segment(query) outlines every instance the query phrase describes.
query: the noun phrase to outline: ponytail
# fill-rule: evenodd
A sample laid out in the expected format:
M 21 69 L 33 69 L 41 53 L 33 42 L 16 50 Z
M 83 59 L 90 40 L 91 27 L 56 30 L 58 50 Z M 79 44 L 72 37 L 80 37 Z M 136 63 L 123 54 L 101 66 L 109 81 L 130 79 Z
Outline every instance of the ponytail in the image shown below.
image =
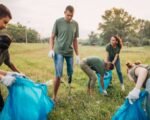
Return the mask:
M 126 64 L 126 65 L 129 69 L 133 67 L 133 64 L 132 63 L 128 61 Z

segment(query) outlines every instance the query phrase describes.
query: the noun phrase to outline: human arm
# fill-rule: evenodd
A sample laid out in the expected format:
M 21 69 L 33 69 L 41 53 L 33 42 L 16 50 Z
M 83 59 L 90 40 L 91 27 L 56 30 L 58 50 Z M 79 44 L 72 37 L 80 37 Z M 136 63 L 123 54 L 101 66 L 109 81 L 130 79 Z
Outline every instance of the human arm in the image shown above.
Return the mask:
M 80 64 L 80 58 L 78 50 L 78 42 L 76 37 L 73 42 L 73 45 L 76 56 L 76 64 Z
M 80 64 L 80 60 L 78 48 L 78 39 L 77 39 L 79 36 L 79 30 L 78 23 L 76 23 L 76 29 L 75 36 L 73 42 L 73 46 L 76 56 L 76 63 L 79 64 Z
M 49 49 L 48 57 L 51 57 L 49 58 L 54 57 L 54 45 L 55 35 L 56 34 L 52 33 L 49 41 L 50 51 Z
M 6 58 L 5 58 L 4 62 L 11 70 L 15 72 L 19 72 L 19 71 L 16 67 L 11 61 L 10 59 L 10 55 L 8 51 L 6 54 Z
M 139 98 L 140 90 L 142 87 L 144 82 L 145 82 L 147 75 L 148 72 L 145 68 L 139 67 L 135 69 L 135 75 L 138 76 L 137 79 L 136 85 L 135 85 L 134 89 L 130 91 L 127 97 L 128 98 L 130 103 L 132 104 L 133 102 L 134 101 Z
M 76 37 L 73 41 L 73 46 L 76 56 L 79 56 L 78 47 L 78 41 Z
M 116 54 L 112 62 L 112 64 L 115 64 L 119 56 L 119 54 Z
M 101 82 L 100 80 L 102 88 L 104 91 L 104 76 L 100 76 L 100 77 Z
M 132 76 L 131 76 L 129 72 L 128 71 L 127 75 L 130 81 L 135 81 Z
M 103 91 L 103 94 L 106 95 L 107 95 L 107 92 L 104 88 L 104 75 L 101 75 L 103 76 L 99 76 L 101 77 L 101 82 L 100 80 Z
M 107 50 L 106 52 L 106 57 L 105 62 L 109 62 L 109 54 Z
M 106 51 L 106 55 L 105 62 L 109 62 L 109 44 L 108 44 L 105 49 Z
M 54 50 L 54 45 L 55 35 L 56 34 L 52 33 L 49 41 L 50 50 Z
M 57 37 L 58 32 L 58 28 L 57 25 L 58 27 L 57 23 L 58 25 L 57 21 L 57 19 L 53 27 L 53 28 L 50 39 L 49 40 L 49 45 L 50 51 L 49 49 L 48 57 L 53 58 L 54 56 L 54 47 L 55 41 L 54 43 L 55 39 L 56 35 Z
M 0 70 L 0 77 L 6 75 L 7 73 L 7 72 Z
M 141 89 L 146 79 L 148 73 L 147 69 L 146 69 L 142 67 L 139 67 L 135 69 L 135 74 L 139 77 L 137 79 L 136 86 L 135 87 L 139 89 Z

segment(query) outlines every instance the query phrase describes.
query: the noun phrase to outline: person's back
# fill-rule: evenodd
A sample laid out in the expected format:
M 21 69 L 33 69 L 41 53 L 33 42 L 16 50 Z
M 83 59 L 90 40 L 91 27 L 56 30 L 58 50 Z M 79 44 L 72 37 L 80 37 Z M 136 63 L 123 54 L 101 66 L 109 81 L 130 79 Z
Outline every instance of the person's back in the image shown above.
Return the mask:
M 145 68 L 148 72 L 147 73 L 147 77 L 146 77 L 144 82 L 143 85 L 144 89 L 146 87 L 146 83 L 148 78 L 150 78 L 150 65 L 143 64 L 140 64 L 136 65 L 130 69 L 129 73 L 133 79 L 136 84 L 138 77 L 135 73 L 136 68 Z
M 104 75 L 105 71 L 104 61 L 98 57 L 94 56 L 92 57 L 90 57 L 86 58 L 86 61 L 89 66 L 98 73 L 101 73 L 99 74 Z

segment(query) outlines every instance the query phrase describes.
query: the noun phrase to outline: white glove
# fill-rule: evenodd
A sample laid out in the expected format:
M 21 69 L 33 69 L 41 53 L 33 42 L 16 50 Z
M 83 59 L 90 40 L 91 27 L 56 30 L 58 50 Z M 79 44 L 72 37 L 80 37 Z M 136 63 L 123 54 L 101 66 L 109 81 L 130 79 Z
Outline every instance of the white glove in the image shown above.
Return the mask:
M 78 56 L 76 56 L 76 64 L 78 64 L 79 66 L 80 62 L 80 57 Z
M 53 84 L 53 80 L 49 80 L 44 83 L 44 84 L 48 86 L 54 85 Z
M 4 76 L 3 76 L 0 81 L 1 82 L 3 82 L 1 83 L 7 86 L 11 86 L 15 81 L 16 80 L 15 77 L 8 75 Z
M 131 91 L 130 91 L 127 97 L 129 99 L 129 103 L 132 104 L 133 104 L 133 102 L 137 100 L 139 98 L 140 90 L 140 89 L 135 88 Z
M 7 72 L 7 75 L 12 76 L 18 76 L 25 77 L 25 74 L 16 72 Z
M 108 95 L 106 90 L 103 90 L 103 95 L 106 95 L 104 96 Z
M 50 58 L 53 58 L 54 56 L 54 50 L 50 50 L 48 54 L 49 59 Z

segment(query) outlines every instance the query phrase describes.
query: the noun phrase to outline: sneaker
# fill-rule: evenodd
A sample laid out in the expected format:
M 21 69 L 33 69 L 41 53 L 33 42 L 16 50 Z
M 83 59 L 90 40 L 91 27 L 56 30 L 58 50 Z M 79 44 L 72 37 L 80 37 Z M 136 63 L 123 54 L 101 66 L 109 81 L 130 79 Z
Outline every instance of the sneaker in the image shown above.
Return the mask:
M 121 90 L 124 91 L 125 91 L 125 88 L 123 83 L 121 86 Z

